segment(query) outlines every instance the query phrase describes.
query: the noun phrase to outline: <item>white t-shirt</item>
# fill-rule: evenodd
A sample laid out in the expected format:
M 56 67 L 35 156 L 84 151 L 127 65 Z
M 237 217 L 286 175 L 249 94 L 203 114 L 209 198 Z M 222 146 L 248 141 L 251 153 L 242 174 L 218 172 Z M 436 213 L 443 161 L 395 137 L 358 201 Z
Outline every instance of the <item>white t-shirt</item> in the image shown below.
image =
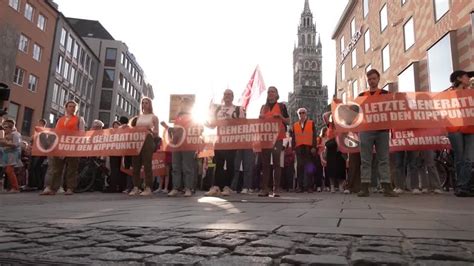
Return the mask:
M 238 108 L 239 110 L 239 114 L 236 114 L 237 110 L 237 106 L 233 105 L 229 106 L 221 105 L 218 110 L 216 116 L 216 120 L 223 120 L 235 118 L 245 118 L 245 113 L 243 112 L 243 108 Z

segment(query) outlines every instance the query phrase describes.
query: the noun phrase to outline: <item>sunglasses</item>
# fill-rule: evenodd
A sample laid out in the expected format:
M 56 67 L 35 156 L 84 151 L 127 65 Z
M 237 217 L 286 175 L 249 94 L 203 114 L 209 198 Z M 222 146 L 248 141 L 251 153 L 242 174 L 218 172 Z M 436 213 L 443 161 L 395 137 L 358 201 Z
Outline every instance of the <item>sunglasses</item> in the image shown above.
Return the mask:
M 299 114 L 306 114 L 306 112 L 299 112 Z

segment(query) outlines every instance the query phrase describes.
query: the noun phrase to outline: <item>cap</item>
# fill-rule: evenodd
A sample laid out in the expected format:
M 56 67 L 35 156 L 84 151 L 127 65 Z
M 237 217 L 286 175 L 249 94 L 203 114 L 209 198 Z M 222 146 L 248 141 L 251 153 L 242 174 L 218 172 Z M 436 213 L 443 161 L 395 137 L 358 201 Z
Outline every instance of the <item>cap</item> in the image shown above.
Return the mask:
M 474 71 L 469 71 L 457 70 L 452 73 L 451 73 L 450 77 L 450 81 L 451 83 L 455 82 L 457 78 L 462 77 L 464 75 L 468 75 L 469 79 L 470 78 L 474 77 Z

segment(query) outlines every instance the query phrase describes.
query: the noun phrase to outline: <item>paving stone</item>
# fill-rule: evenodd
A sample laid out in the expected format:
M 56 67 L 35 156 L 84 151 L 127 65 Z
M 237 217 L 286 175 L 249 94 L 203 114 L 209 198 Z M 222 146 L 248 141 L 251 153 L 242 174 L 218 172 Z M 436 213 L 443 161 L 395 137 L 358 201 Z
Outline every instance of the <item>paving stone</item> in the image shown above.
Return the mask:
M 349 246 L 351 242 L 349 241 L 341 241 L 323 238 L 311 238 L 308 242 L 308 246 L 329 247 L 329 246 L 336 247 L 347 247 Z
M 402 237 L 398 237 L 382 236 L 375 236 L 369 235 L 371 236 L 362 236 L 361 239 L 364 240 L 368 240 L 383 241 L 396 242 L 400 242 L 404 239 Z
M 203 256 L 209 257 L 210 256 L 219 256 L 229 251 L 228 250 L 227 248 L 216 247 L 196 246 L 195 247 L 191 247 L 184 250 L 180 251 L 181 254 L 186 254 L 190 255 Z
M 225 234 L 226 237 L 231 238 L 245 239 L 249 241 L 253 241 L 257 240 L 261 238 L 261 236 L 253 234 L 254 233 L 238 232 L 237 233 L 233 233 Z
M 432 260 L 445 260 L 464 261 L 468 260 L 469 261 L 474 261 L 472 254 L 472 253 L 466 251 L 458 252 L 439 251 L 433 250 L 409 250 L 409 252 L 413 257 L 417 259 Z
M 459 245 L 469 250 L 473 253 L 474 253 L 474 242 L 458 242 Z
M 183 237 L 197 238 L 207 240 L 207 239 L 211 239 L 216 237 L 222 235 L 222 232 L 220 231 L 202 231 L 198 232 L 189 234 L 184 234 Z
M 348 265 L 347 259 L 346 258 L 342 256 L 328 255 L 322 255 L 302 254 L 298 254 L 294 255 L 290 255 L 284 256 L 281 260 L 282 263 L 287 263 L 301 265 Z
M 203 257 L 188 255 L 182 254 L 176 253 L 178 254 L 163 254 L 161 255 L 148 257 L 144 259 L 145 262 L 160 265 L 195 265 L 200 262 L 204 260 L 204 258 Z
M 353 252 L 351 255 L 350 260 L 353 266 L 379 265 L 388 265 L 392 266 L 403 265 L 408 265 L 407 259 L 401 255 L 397 254 L 390 253 L 372 252 Z
M 411 246 L 412 249 L 423 250 L 444 251 L 442 252 L 462 252 L 466 250 L 460 246 L 441 246 L 437 245 L 419 244 L 416 244 Z
M 155 244 L 159 245 L 176 246 L 186 247 L 184 248 L 195 246 L 199 244 L 199 240 L 194 238 L 188 238 L 178 237 L 176 238 L 169 238 L 165 240 L 160 241 Z
M 35 233 L 40 232 L 43 230 L 48 230 L 52 228 L 44 227 L 33 227 L 31 228 L 25 228 L 17 229 L 14 231 L 25 234 L 31 233 Z
M 65 249 L 69 249 L 76 248 L 93 246 L 97 244 L 98 242 L 90 240 L 76 240 L 74 241 L 66 241 L 54 243 L 52 244 L 55 246 L 61 247 Z
M 425 244 L 432 245 L 449 246 L 455 246 L 459 245 L 455 242 L 450 240 L 442 239 L 409 239 L 409 242 L 413 244 Z
M 277 232 L 277 234 L 288 238 L 290 240 L 296 242 L 305 243 L 311 236 L 307 234 L 299 233 L 280 232 Z
M 294 242 L 286 240 L 282 240 L 271 238 L 264 238 L 266 239 L 257 240 L 250 243 L 251 246 L 263 246 L 278 247 L 286 249 L 288 249 L 292 248 L 295 244 Z
M 29 254 L 35 254 L 42 253 L 55 250 L 61 250 L 61 247 L 55 246 L 33 246 L 31 247 L 19 249 L 15 249 L 14 252 Z
M 8 237 L 0 237 L 0 243 L 11 242 L 23 242 L 23 239 L 20 237 L 6 236 Z
M 109 235 L 97 235 L 89 237 L 88 240 L 91 240 L 103 243 L 104 242 L 109 242 L 124 239 L 128 238 L 128 237 L 123 235 L 117 234 L 111 234 Z
M 133 252 L 144 253 L 157 254 L 161 254 L 170 252 L 174 252 L 178 251 L 182 249 L 182 247 L 178 246 L 162 246 L 150 245 L 146 245 L 148 246 L 133 247 L 135 248 L 128 249 L 125 251 Z
M 54 234 L 51 234 L 39 232 L 37 233 L 31 233 L 27 234 L 24 236 L 27 240 L 30 239 L 47 238 L 49 238 L 55 236 Z
M 273 265 L 273 261 L 272 258 L 268 257 L 248 256 L 227 256 L 219 258 L 214 258 L 207 261 L 201 262 L 200 265 L 213 266 L 219 266 L 223 265 L 230 266 L 255 265 Z
M 0 237 L 7 237 L 20 236 L 20 234 L 15 232 L 5 231 L 0 231 Z
M 14 229 L 25 229 L 30 228 L 37 227 L 40 225 L 33 223 L 26 223 L 23 222 L 19 223 L 8 223 L 7 227 Z
M 366 246 L 383 246 L 400 247 L 401 245 L 401 243 L 397 241 L 392 241 L 374 240 L 359 240 L 361 241 L 357 242 L 357 245 Z
M 276 258 L 288 253 L 286 249 L 282 248 L 272 247 L 263 247 L 241 246 L 237 246 L 234 251 L 233 254 L 239 255 L 250 256 L 266 256 L 274 258 Z
M 184 233 L 184 235 L 196 233 L 203 231 L 202 229 L 188 228 L 175 228 L 174 230 L 178 232 Z
M 49 228 L 42 230 L 39 232 L 53 234 L 57 235 L 64 234 L 68 233 L 68 230 L 64 229 L 54 228 Z
M 6 243 L 0 243 L 0 251 L 4 251 L 18 249 L 31 247 L 35 246 L 34 244 L 30 243 L 9 242 L 8 242 L 4 242 Z
M 153 234 L 153 231 L 150 229 L 132 229 L 134 230 L 130 230 L 121 232 L 121 234 L 132 237 L 140 237 L 140 236 Z
M 125 240 L 121 239 L 123 240 L 117 240 L 117 241 L 102 243 L 96 245 L 99 247 L 106 247 L 119 249 L 121 250 L 139 246 L 147 245 L 146 244 L 142 242 Z
M 385 246 L 356 246 L 352 249 L 354 253 L 354 251 L 367 252 L 381 252 L 390 253 L 401 254 L 402 252 L 401 247 Z
M 346 256 L 348 253 L 348 248 L 346 247 L 310 247 L 303 245 L 302 245 L 295 248 L 296 253 L 300 254 L 304 254 L 325 255 L 329 255 Z
M 325 238 L 334 240 L 339 241 L 350 241 L 354 240 L 354 237 L 346 235 L 332 234 L 317 234 L 316 238 Z
M 237 246 L 243 245 L 247 242 L 246 239 L 232 238 L 222 236 L 220 237 L 219 237 L 203 241 L 202 244 L 206 246 L 224 247 L 232 250 Z
M 141 260 L 147 257 L 152 256 L 152 254 L 136 253 L 128 252 L 113 251 L 105 253 L 99 254 L 92 256 L 93 260 L 94 259 L 109 261 L 134 261 Z
M 444 261 L 432 260 L 420 260 L 422 261 L 417 261 L 412 265 L 417 266 L 472 266 L 473 264 L 472 262 L 462 261 L 450 261 L 442 260 Z
M 78 240 L 78 238 L 63 236 L 57 236 L 49 238 L 45 238 L 35 239 L 34 241 L 41 244 L 53 244 L 59 242 L 69 241 Z
M 115 234 L 115 232 L 107 231 L 95 230 L 91 230 L 89 231 L 81 232 L 70 234 L 67 236 L 82 238 L 86 238 L 93 237 L 99 235 L 104 235 Z
M 80 257 L 93 255 L 98 254 L 102 254 L 114 251 L 114 249 L 106 247 L 81 247 L 83 248 L 78 248 L 67 250 L 58 250 L 47 252 L 46 251 L 45 255 L 52 256 L 63 256 Z
M 140 237 L 134 238 L 134 239 L 141 242 L 151 243 L 155 243 L 155 242 L 163 240 L 168 238 L 168 236 L 156 235 L 145 235 Z

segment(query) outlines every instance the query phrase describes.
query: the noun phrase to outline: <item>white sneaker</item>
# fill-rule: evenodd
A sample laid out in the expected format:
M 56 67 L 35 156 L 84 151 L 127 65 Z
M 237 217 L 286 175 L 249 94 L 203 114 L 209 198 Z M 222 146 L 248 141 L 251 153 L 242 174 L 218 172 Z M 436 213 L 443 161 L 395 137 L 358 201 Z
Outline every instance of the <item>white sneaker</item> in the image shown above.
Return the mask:
M 139 191 L 138 187 L 134 187 L 128 194 L 130 196 L 136 196 L 140 195 L 140 189 Z
M 168 194 L 169 193 L 168 189 L 163 189 L 161 192 L 165 194 Z
M 143 192 L 140 193 L 140 196 L 150 196 L 152 195 L 152 191 L 151 191 L 150 187 L 146 187 Z
M 221 193 L 222 196 L 229 196 L 233 193 L 232 189 L 231 189 L 227 186 L 226 185 L 223 189 L 223 191 Z
M 192 193 L 190 189 L 185 189 L 185 190 L 184 196 L 187 197 L 191 197 L 192 195 Z
M 239 193 L 244 194 L 249 194 L 249 190 L 247 188 L 243 188 L 241 192 Z
M 425 194 L 429 193 L 429 190 L 427 188 L 423 188 L 422 191 L 423 194 Z
M 58 194 L 63 194 L 65 191 L 63 187 L 61 186 L 57 191 Z
M 317 192 L 321 192 L 321 190 L 322 192 L 321 187 L 317 187 Z
M 248 189 L 248 193 L 251 194 L 255 192 L 255 190 L 253 189 Z
M 433 192 L 435 194 L 443 194 L 444 192 L 440 189 L 434 189 Z
M 334 187 L 332 187 L 330 191 L 331 193 L 335 193 L 336 192 Z
M 154 194 L 158 194 L 162 192 L 161 188 L 159 188 L 154 191 L 153 192 Z
M 396 188 L 395 187 L 394 192 L 398 194 L 402 194 L 404 191 L 400 188 Z
M 203 194 L 206 196 L 220 196 L 221 193 L 219 187 L 215 186 L 211 187 L 209 191 Z
M 421 191 L 417 188 L 416 188 L 412 190 L 412 194 L 416 194 L 417 195 L 421 194 Z
M 177 191 L 179 190 L 174 189 L 170 191 L 167 195 L 167 196 L 172 197 L 173 197 L 177 196 L 179 192 Z
M 347 188 L 346 191 L 345 189 L 343 193 L 346 194 L 350 194 L 350 192 Z

